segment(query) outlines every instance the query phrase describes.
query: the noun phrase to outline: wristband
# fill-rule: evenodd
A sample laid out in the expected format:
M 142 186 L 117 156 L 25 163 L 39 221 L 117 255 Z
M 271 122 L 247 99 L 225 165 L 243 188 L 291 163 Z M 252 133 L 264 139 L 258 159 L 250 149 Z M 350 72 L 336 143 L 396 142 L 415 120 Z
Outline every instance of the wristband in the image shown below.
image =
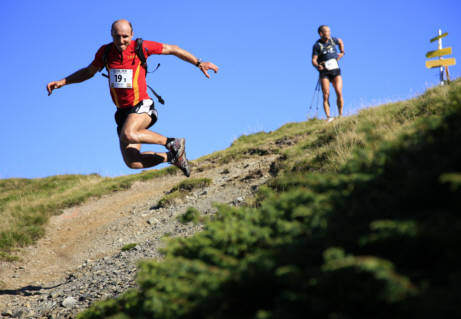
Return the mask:
M 201 59 L 198 59 L 198 60 L 195 65 L 198 67 L 199 67 L 201 63 Z

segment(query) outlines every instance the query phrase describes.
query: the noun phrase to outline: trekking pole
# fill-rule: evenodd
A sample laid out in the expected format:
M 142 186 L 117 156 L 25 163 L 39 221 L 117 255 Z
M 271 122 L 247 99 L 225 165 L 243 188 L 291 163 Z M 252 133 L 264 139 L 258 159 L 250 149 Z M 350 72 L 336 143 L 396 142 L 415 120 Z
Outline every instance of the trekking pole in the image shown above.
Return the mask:
M 318 114 L 320 101 L 321 95 L 321 86 L 320 81 L 319 79 L 317 86 L 317 93 L 316 110 L 316 114 L 315 118 L 318 118 Z
M 314 99 L 315 100 L 316 108 L 316 113 L 315 117 L 317 117 L 318 113 L 318 103 L 319 99 L 320 85 L 320 78 L 317 82 L 316 87 L 315 85 L 314 93 L 312 98 L 311 103 L 309 107 L 309 113 L 312 109 L 312 107 L 314 103 Z

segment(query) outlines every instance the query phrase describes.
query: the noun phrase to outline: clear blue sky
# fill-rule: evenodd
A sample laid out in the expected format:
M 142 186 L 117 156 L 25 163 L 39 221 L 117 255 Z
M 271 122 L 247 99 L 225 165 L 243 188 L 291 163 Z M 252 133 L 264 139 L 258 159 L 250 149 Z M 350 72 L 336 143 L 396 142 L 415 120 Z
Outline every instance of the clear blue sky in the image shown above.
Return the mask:
M 147 80 L 166 100 L 166 106 L 158 105 L 159 119 L 153 130 L 170 137 L 186 137 L 188 158 L 193 159 L 226 148 L 240 135 L 273 130 L 288 122 L 300 122 L 306 119 L 317 79 L 317 73 L 310 63 L 312 46 L 318 38 L 317 27 L 322 24 L 330 25 L 333 36 L 344 39 L 346 54 L 341 63 L 344 84 L 345 114 L 352 114 L 365 107 L 408 98 L 417 95 L 438 82 L 438 71 L 425 69 L 425 52 L 436 49 L 436 43 L 429 42 L 439 28 L 450 33 L 444 40 L 444 47 L 453 46 L 453 56 L 458 58 L 458 65 L 449 69 L 453 78 L 461 75 L 461 4 L 460 0 L 442 1 L 335 1 L 278 0 L 188 1 L 19 1 L 2 1 L 0 15 L 4 23 L 0 58 L 3 62 L 1 88 L 2 96 L 0 178 L 22 177 L 33 178 L 61 174 L 84 174 L 97 173 L 104 176 L 119 176 L 138 172 L 125 167 L 120 154 L 113 116 L 115 109 L 110 98 L 106 79 L 98 75 L 83 83 L 66 86 L 48 97 L 45 88 L 49 81 L 58 80 L 89 64 L 100 46 L 111 41 L 110 26 L 115 19 L 126 18 L 132 22 L 136 37 L 177 45 L 205 60 L 212 61 L 220 67 L 219 73 L 208 80 L 195 67 L 172 56 L 150 56 L 149 61 L 151 66 L 161 63 L 160 69 Z M 146 145 L 143 150 L 163 151 L 163 147 Z M 319 116 L 324 116 L 320 106 Z

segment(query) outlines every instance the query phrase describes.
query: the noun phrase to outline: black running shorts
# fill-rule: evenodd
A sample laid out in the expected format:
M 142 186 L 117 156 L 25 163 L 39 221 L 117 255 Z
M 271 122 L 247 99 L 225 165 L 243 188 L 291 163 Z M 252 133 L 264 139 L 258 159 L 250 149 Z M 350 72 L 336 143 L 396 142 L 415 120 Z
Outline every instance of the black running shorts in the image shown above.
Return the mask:
M 133 107 L 127 108 L 121 108 L 117 110 L 114 116 L 117 124 L 117 132 L 119 136 L 126 120 L 129 114 L 135 113 L 140 114 L 144 113 L 148 114 L 151 118 L 151 122 L 147 128 L 149 128 L 156 123 L 158 117 L 158 113 L 154 106 L 153 100 L 149 99 L 145 99 Z
M 342 74 L 340 68 L 338 68 L 333 70 L 327 71 L 329 70 L 323 70 L 319 72 L 319 75 L 320 79 L 327 78 L 328 78 L 330 82 L 332 82 L 334 78 Z

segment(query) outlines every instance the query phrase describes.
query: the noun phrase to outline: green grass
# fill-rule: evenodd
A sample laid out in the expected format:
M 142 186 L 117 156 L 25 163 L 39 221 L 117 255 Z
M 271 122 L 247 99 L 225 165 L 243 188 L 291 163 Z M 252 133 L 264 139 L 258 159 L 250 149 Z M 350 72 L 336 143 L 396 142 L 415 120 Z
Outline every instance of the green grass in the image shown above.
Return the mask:
M 106 194 L 130 188 L 135 181 L 142 181 L 177 173 L 177 168 L 169 167 L 164 169 L 147 171 L 142 173 L 114 178 L 105 178 L 96 174 L 86 175 L 65 175 L 34 179 L 0 179 L 0 217 L 2 221 L 0 225 L 0 260 L 7 261 L 17 260 L 18 257 L 14 255 L 14 249 L 32 244 L 44 234 L 44 226 L 50 217 L 61 213 L 64 209 L 78 205 L 91 198 L 96 198 Z
M 277 177 L 259 191 L 255 206 L 239 208 L 221 205 L 212 221 L 206 223 L 203 231 L 188 238 L 169 239 L 163 261 L 144 261 L 139 264 L 137 281 L 139 287 L 117 298 L 97 303 L 77 317 L 84 318 L 411 318 L 451 317 L 459 307 L 461 276 L 461 261 L 458 244 L 461 240 L 460 192 L 461 132 L 461 81 L 457 80 L 449 86 L 434 88 L 417 98 L 362 111 L 357 115 L 328 124 L 318 121 L 289 124 L 281 129 L 288 138 L 298 139 L 292 147 L 282 148 Z M 230 149 L 203 159 L 217 162 L 223 158 L 232 159 L 249 156 L 249 148 L 268 149 L 276 146 L 280 131 L 239 138 Z
M 261 132 L 250 135 L 243 135 L 234 141 L 230 147 L 224 150 L 199 158 L 198 163 L 207 161 L 221 164 L 228 163 L 243 158 L 248 158 L 260 154 L 281 154 L 286 156 L 284 163 L 289 169 L 299 171 L 327 170 L 337 171 L 341 166 L 346 164 L 353 151 L 358 147 L 378 145 L 383 142 L 393 139 L 404 131 L 414 129 L 412 125 L 416 119 L 426 116 L 438 116 L 443 113 L 449 86 L 433 88 L 416 98 L 400 102 L 387 104 L 362 110 L 356 115 L 339 119 L 327 124 L 324 120 L 313 119 L 305 122 L 288 123 L 273 132 Z M 295 146 L 284 146 L 283 141 L 292 141 Z M 452 83 L 451 87 L 460 86 L 459 80 Z

